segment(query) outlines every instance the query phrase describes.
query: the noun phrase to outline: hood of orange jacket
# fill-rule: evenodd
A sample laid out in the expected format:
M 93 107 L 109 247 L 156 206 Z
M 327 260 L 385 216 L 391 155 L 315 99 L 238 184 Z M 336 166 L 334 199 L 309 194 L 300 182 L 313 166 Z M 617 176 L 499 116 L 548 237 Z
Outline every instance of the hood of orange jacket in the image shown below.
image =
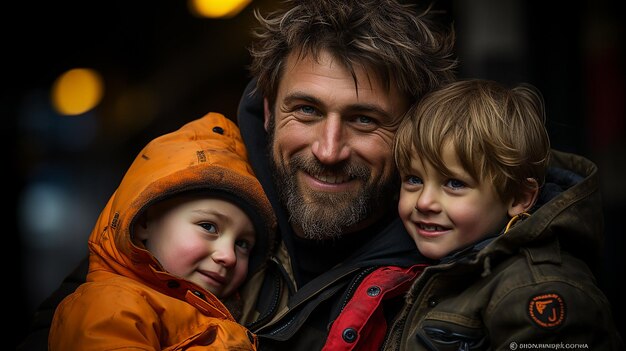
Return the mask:
M 205 191 L 236 203 L 249 215 L 256 229 L 257 239 L 250 261 L 249 274 L 261 268 L 269 251 L 275 225 L 275 219 L 270 204 L 248 162 L 247 155 L 238 127 L 230 120 L 218 113 L 209 113 L 203 117 L 188 123 L 178 130 L 154 139 L 144 147 L 135 159 L 101 213 L 89 238 L 90 262 L 88 281 L 93 281 L 100 271 L 115 273 L 138 280 L 160 291 L 180 292 L 181 296 L 172 296 L 183 300 L 184 289 L 166 289 L 166 285 L 177 279 L 181 287 L 187 286 L 195 291 L 200 288 L 192 283 L 172 276 L 165 271 L 151 253 L 147 251 L 139 241 L 133 239 L 133 225 L 143 211 L 156 202 L 189 191 Z

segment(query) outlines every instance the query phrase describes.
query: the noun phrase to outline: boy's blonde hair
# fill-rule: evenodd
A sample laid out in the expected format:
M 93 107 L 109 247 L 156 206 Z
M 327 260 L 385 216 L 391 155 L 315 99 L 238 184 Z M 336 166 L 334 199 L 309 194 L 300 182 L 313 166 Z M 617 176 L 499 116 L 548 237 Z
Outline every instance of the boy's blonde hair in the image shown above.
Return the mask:
M 394 153 L 396 164 L 402 173 L 410 173 L 412 159 L 418 158 L 431 164 L 444 175 L 450 176 L 450 172 L 442 160 L 443 147 L 450 142 L 464 169 L 476 180 L 484 180 L 493 184 L 501 199 L 505 200 L 514 198 L 522 185 L 532 185 L 526 180 L 533 177 L 541 187 L 544 181 L 550 150 L 550 142 L 545 126 L 545 115 L 543 99 L 539 91 L 531 85 L 525 84 L 509 89 L 494 81 L 474 79 L 454 82 L 428 94 L 408 111 L 396 134 Z

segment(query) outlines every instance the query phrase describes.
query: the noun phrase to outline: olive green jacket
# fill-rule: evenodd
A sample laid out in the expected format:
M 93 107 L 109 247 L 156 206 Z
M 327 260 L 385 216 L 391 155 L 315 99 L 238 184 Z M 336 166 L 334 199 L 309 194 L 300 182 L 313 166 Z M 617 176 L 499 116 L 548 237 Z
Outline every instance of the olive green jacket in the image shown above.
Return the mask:
M 602 291 L 598 287 L 590 268 L 598 264 L 603 236 L 603 220 L 597 168 L 592 162 L 580 156 L 554 151 L 550 170 L 538 207 L 530 217 L 520 222 L 504 234 L 486 240 L 442 260 L 439 264 L 428 267 L 412 286 L 406 298 L 406 304 L 393 325 L 384 346 L 385 350 L 479 350 L 556 349 L 622 350 L 623 345 L 614 325 L 610 305 Z

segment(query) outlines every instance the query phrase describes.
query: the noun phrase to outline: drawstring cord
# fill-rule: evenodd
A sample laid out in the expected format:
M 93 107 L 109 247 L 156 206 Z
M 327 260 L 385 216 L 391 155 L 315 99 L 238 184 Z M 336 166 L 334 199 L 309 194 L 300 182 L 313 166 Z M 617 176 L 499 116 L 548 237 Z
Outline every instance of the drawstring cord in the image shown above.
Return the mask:
M 530 214 L 526 212 L 523 212 L 516 215 L 510 219 L 504 231 L 504 234 L 510 230 L 516 223 L 520 221 L 530 217 Z M 483 277 L 485 277 L 491 274 L 491 258 L 490 256 L 486 256 L 483 262 L 483 271 L 481 275 Z
M 530 214 L 526 212 L 522 212 L 518 214 L 511 218 L 506 227 L 504 231 L 504 233 L 508 232 L 510 228 L 512 228 L 514 224 L 521 220 L 523 220 L 530 217 Z

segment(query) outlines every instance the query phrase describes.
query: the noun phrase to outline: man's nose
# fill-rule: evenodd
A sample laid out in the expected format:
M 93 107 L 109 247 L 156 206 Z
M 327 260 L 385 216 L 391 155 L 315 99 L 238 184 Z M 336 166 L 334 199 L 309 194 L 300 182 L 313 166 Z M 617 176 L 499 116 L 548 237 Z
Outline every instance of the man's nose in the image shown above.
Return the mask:
M 317 127 L 315 131 L 314 141 L 311 148 L 313 154 L 322 164 L 335 164 L 345 160 L 350 156 L 350 150 L 348 142 L 348 136 L 346 133 L 344 123 L 339 115 L 329 115 Z

